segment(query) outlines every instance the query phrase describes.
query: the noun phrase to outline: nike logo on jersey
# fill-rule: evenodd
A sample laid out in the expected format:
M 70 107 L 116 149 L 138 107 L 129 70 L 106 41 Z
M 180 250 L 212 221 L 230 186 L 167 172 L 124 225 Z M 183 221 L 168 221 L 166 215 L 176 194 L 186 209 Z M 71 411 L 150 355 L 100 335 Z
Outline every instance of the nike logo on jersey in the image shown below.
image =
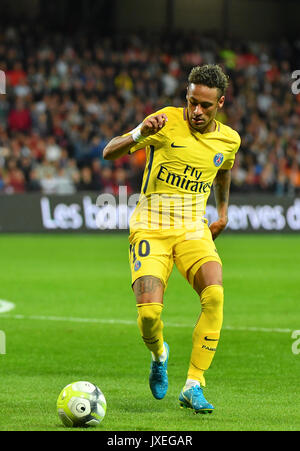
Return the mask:
M 211 339 L 206 336 L 203 338 L 207 341 L 218 341 L 218 339 Z
M 185 148 L 188 146 L 185 146 L 175 145 L 174 141 L 171 145 L 172 148 Z

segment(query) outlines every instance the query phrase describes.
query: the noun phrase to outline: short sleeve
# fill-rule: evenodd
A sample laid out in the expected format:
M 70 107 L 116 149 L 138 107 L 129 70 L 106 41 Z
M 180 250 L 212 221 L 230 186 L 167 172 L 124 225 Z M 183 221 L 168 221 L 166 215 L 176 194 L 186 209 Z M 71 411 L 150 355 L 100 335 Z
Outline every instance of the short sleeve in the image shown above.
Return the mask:
M 225 170 L 233 169 L 232 168 L 234 164 L 236 154 L 240 147 L 241 141 L 240 136 L 239 139 L 235 146 L 230 154 L 229 158 L 226 159 L 220 169 Z
M 164 140 L 165 136 L 165 131 L 166 125 L 165 127 L 155 134 L 154 135 L 150 135 L 142 141 L 137 143 L 133 146 L 130 149 L 129 154 L 131 154 L 138 150 L 146 148 L 146 147 L 151 145 L 156 146 L 162 142 Z M 165 112 L 166 108 L 161 110 L 157 111 L 147 116 L 144 120 L 152 116 Z M 123 137 L 127 136 L 131 133 L 129 132 L 122 135 Z
M 146 148 L 147 146 L 154 145 L 154 146 L 162 142 L 163 136 L 164 135 L 160 132 L 159 132 L 154 135 L 151 135 L 146 138 L 142 141 L 137 143 L 129 149 L 129 154 L 131 154 L 138 150 Z M 127 133 L 121 136 L 125 136 L 124 137 L 129 135 L 131 133 Z

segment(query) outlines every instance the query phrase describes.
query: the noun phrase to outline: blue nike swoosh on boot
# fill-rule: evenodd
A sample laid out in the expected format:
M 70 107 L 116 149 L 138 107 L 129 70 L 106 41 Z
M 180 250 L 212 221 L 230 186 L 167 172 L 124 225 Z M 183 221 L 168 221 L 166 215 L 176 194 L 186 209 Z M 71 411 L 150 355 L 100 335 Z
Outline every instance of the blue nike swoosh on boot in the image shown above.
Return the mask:
M 202 414 L 211 413 L 215 409 L 204 397 L 202 388 L 199 386 L 194 386 L 189 389 L 185 390 L 183 389 L 180 394 L 179 399 L 181 409 L 182 408 L 189 408 L 195 411 L 195 413 L 204 413 Z
M 164 362 L 151 361 L 149 380 L 150 389 L 154 397 L 159 400 L 164 398 L 167 392 L 168 388 L 168 374 L 167 370 L 169 355 L 169 346 L 165 341 L 164 344 L 167 354 L 167 356 Z

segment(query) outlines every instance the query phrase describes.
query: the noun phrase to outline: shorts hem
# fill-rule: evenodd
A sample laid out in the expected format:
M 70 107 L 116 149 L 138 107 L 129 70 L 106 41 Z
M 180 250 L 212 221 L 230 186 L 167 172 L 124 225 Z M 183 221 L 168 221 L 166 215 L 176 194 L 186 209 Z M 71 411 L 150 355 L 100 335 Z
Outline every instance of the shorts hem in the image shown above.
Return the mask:
M 194 286 L 194 279 L 196 274 L 203 264 L 207 262 L 211 261 L 219 263 L 222 267 L 222 262 L 220 258 L 213 256 L 208 256 L 199 260 L 191 266 L 191 268 L 187 271 L 187 275 L 186 278 L 193 288 Z
M 137 280 L 142 277 L 149 276 L 155 277 L 159 279 L 162 283 L 164 287 L 164 291 L 165 290 L 167 286 L 167 282 L 165 282 L 163 278 L 160 275 L 151 273 L 152 274 L 148 273 L 139 276 L 135 278 L 132 278 L 131 288 L 133 289 L 133 285 L 136 281 Z

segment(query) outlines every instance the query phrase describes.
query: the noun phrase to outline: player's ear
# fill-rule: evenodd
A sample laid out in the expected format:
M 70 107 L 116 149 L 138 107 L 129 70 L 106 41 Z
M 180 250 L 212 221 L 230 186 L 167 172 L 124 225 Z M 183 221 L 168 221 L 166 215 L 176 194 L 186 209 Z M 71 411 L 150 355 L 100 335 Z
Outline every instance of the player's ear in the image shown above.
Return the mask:
M 223 97 L 222 95 L 218 101 L 218 108 L 222 108 L 224 104 L 225 100 L 225 96 L 223 94 Z

